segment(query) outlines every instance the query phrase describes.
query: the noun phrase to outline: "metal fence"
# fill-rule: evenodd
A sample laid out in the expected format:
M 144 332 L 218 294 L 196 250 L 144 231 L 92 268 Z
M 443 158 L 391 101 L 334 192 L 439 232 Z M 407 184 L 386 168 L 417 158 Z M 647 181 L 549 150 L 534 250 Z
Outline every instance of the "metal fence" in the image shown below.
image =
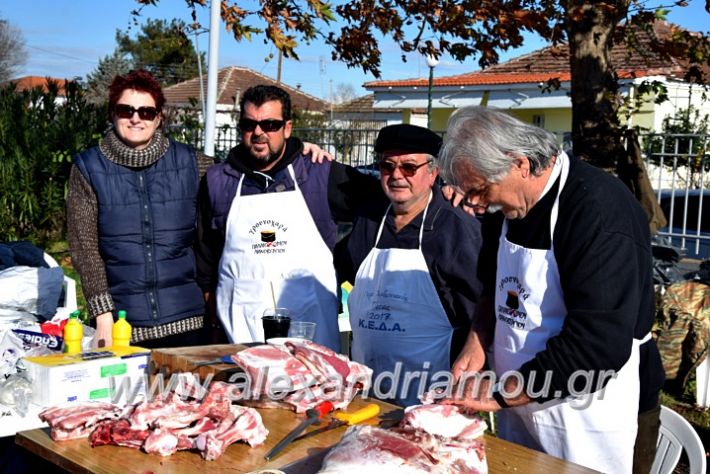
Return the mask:
M 658 134 L 641 135 L 647 169 L 658 200 L 669 222 L 669 226 L 659 231 L 660 235 L 669 237 L 674 245 L 683 249 L 689 258 L 710 258 L 710 135 Z M 372 163 L 375 157 L 374 144 L 379 128 L 360 129 L 356 128 L 328 128 L 293 129 L 293 135 L 303 140 L 317 144 L 335 155 L 338 161 L 355 166 L 362 166 Z M 239 138 L 238 129 L 231 127 L 222 127 L 217 129 L 215 144 L 215 156 L 224 159 L 230 149 L 238 143 Z M 173 128 L 169 133 L 179 140 L 202 148 L 202 131 Z M 568 135 L 560 136 L 561 141 L 568 140 Z
M 659 231 L 659 235 L 668 236 L 674 245 L 683 249 L 687 257 L 706 259 L 710 258 L 710 135 L 668 134 L 649 134 L 641 137 L 644 145 L 646 167 L 658 200 L 669 222 L 667 227 Z
M 304 141 L 317 144 L 324 149 L 334 154 L 338 161 L 354 166 L 360 166 L 372 163 L 375 157 L 374 150 L 374 145 L 379 129 L 343 129 L 303 128 L 293 130 L 292 134 Z M 220 127 L 216 129 L 215 150 L 215 156 L 221 160 L 225 159 L 230 149 L 238 144 L 239 140 L 238 128 L 233 127 Z M 189 129 L 172 126 L 168 133 L 175 139 L 184 143 L 188 143 L 199 149 L 203 149 L 203 129 Z

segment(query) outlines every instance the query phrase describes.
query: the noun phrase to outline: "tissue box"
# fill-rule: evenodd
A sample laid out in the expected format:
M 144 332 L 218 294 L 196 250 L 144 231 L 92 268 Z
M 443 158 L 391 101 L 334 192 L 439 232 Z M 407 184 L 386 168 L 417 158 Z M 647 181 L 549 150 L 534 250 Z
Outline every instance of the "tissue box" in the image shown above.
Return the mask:
M 75 401 L 102 401 L 121 405 L 136 402 L 147 393 L 147 372 L 151 350 L 134 346 L 103 348 L 78 354 L 52 354 L 43 356 L 23 358 L 33 388 L 33 402 L 41 406 L 53 406 Z

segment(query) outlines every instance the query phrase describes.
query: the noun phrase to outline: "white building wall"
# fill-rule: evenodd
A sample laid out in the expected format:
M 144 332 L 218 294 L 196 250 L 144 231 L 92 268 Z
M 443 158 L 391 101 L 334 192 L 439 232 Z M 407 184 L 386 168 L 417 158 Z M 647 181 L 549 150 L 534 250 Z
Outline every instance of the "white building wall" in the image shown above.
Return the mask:
M 700 111 L 701 117 L 705 115 L 710 115 L 710 88 L 707 86 L 693 85 L 685 83 L 671 82 L 666 82 L 667 91 L 669 100 L 656 105 L 654 125 L 655 130 L 659 132 L 662 131 L 663 120 L 667 117 L 675 115 L 677 111 L 686 109 L 691 105 Z

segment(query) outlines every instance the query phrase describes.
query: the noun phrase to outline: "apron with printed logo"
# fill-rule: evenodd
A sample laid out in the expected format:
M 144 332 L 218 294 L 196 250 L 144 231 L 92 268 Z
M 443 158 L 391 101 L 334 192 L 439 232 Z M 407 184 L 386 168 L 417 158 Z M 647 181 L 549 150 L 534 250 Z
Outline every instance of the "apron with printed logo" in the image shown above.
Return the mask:
M 288 308 L 294 321 L 311 321 L 317 323 L 314 341 L 339 352 L 340 346 L 337 318 L 338 304 L 336 294 L 337 283 L 330 250 L 320 235 L 297 183 L 293 169 L 289 164 L 288 169 L 295 186 L 295 190 L 244 196 L 240 196 L 244 175 L 240 179 L 227 219 L 224 250 L 220 259 L 216 297 L 218 315 L 232 343 L 265 341 L 261 318 L 265 309 L 275 306 Z
M 501 438 L 607 473 L 631 473 L 636 432 L 639 392 L 639 346 L 642 341 L 634 340 L 630 358 L 618 373 L 608 383 L 603 391 L 575 397 L 553 400 L 541 404 L 534 401 L 524 406 L 503 409 L 499 412 L 498 429 Z M 547 250 L 525 248 L 507 241 L 507 219 L 503 224 L 497 261 L 496 318 L 493 362 L 499 380 L 506 371 L 515 371 L 545 348 L 547 340 L 561 331 L 567 313 L 557 265 L 554 254 L 554 231 L 559 211 L 559 198 L 569 172 L 569 158 L 562 152 L 557 160 L 561 166 L 559 187 L 550 220 L 551 249 Z M 543 380 L 546 374 L 534 374 Z
M 428 205 L 424 211 L 419 236 L 419 247 L 415 249 L 378 249 L 376 245 L 381 235 L 389 207 L 380 225 L 374 246 L 360 266 L 348 302 L 350 319 L 353 335 L 352 355 L 354 360 L 374 369 L 375 394 L 388 399 L 393 398 L 398 405 L 407 406 L 420 403 L 417 397 L 427 390 L 437 372 L 450 371 L 450 349 L 453 330 L 437 293 L 421 250 L 421 243 Z

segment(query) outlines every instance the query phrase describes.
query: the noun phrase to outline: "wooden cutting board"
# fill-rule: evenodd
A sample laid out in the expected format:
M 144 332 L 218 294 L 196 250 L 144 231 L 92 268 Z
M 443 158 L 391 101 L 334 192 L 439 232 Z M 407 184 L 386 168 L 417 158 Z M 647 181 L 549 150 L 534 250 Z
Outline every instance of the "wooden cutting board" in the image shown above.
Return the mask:
M 220 380 L 227 381 L 232 374 L 241 370 L 236 365 L 220 363 L 197 367 L 198 363 L 217 359 L 223 356 L 234 354 L 247 347 L 239 344 L 222 344 L 214 345 L 156 349 L 152 349 L 150 368 L 151 375 L 161 374 L 167 378 L 173 373 L 184 372 L 191 372 L 197 374 L 203 379 L 209 374 L 213 374 L 213 380 Z

